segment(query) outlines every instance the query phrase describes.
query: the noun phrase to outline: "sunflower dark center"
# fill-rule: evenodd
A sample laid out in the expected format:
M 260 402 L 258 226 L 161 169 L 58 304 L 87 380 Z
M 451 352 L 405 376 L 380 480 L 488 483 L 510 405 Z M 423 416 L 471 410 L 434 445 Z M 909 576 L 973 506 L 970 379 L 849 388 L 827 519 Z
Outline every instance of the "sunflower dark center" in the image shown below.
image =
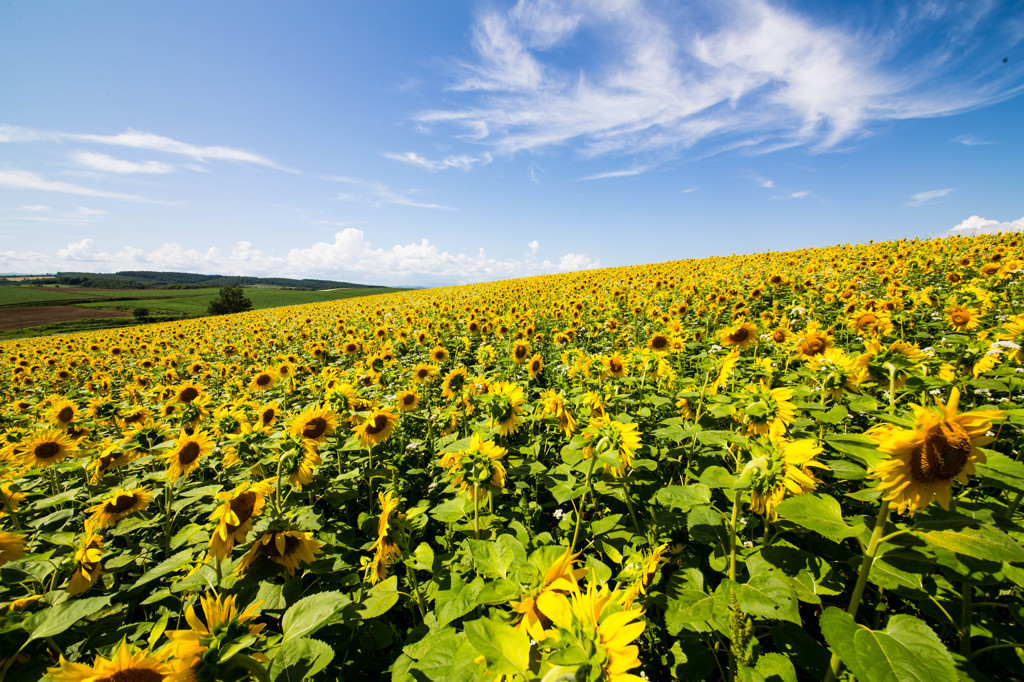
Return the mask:
M 622 364 L 618 361 L 613 359 L 609 363 L 609 368 L 612 373 L 618 373 L 622 372 L 623 368 Z
M 316 417 L 308 421 L 302 432 L 303 437 L 311 439 L 317 439 L 324 435 L 328 426 L 326 419 L 322 417 Z
M 274 419 L 276 415 L 275 410 L 269 409 L 262 412 L 261 417 L 261 424 L 265 426 L 269 425 Z
M 657 335 L 653 337 L 651 343 L 651 347 L 656 350 L 660 350 L 666 348 L 668 344 L 668 338 L 662 335 Z
M 67 423 L 73 419 L 74 415 L 74 411 L 72 407 L 66 406 L 60 410 L 57 414 L 57 419 L 62 422 Z
M 773 339 L 776 343 L 780 343 L 785 341 L 786 335 L 784 331 L 780 330 L 776 330 L 773 334 Z
M 748 339 L 750 335 L 748 329 L 741 327 L 729 335 L 729 338 L 732 343 L 737 344 L 742 343 Z
M 388 421 L 384 415 L 376 415 L 373 419 L 372 423 L 366 427 L 366 433 L 373 435 L 380 433 L 386 428 Z
M 826 345 L 824 339 L 818 336 L 812 336 L 807 338 L 806 343 L 806 350 L 809 355 L 815 355 L 823 353 Z
M 196 399 L 199 395 L 199 391 L 195 387 L 189 386 L 182 390 L 179 394 L 179 398 L 182 402 L 189 403 Z
M 115 514 L 123 512 L 132 508 L 136 502 L 136 495 L 134 494 L 123 494 L 119 495 L 111 502 L 107 502 L 102 510 L 108 514 Z
M 522 346 L 517 346 L 515 349 L 515 357 L 518 359 L 522 359 L 526 357 L 527 351 L 526 347 Z
M 251 491 L 247 491 L 242 493 L 237 497 L 231 500 L 230 505 L 231 509 L 239 520 L 239 525 L 231 528 L 236 528 L 242 525 L 251 518 L 254 511 L 257 495 Z
M 47 441 L 42 443 L 35 447 L 34 452 L 35 457 L 42 460 L 51 459 L 59 455 L 62 449 L 59 443 L 51 441 Z
M 99 459 L 99 467 L 102 472 L 112 465 L 116 463 L 125 456 L 125 453 L 120 451 L 102 455 Z
M 283 555 L 277 551 L 277 547 L 276 538 L 265 544 L 261 544 L 258 551 L 265 556 L 272 558 L 277 557 L 286 557 L 291 555 L 300 544 L 300 539 L 290 535 L 285 537 L 285 547 Z
M 970 315 L 965 311 L 959 311 L 952 313 L 951 318 L 953 323 L 958 326 L 962 326 L 968 324 L 970 320 Z
M 416 395 L 412 393 L 405 393 L 402 398 L 402 403 L 407 406 L 413 405 L 416 401 Z
M 261 387 L 269 385 L 272 381 L 272 377 L 268 374 L 263 374 L 257 375 L 256 381 L 256 385 Z
M 420 369 L 417 373 L 417 378 L 421 380 L 424 380 L 429 377 L 429 371 L 425 369 Z
M 861 328 L 866 328 L 870 326 L 874 325 L 878 318 L 874 314 L 868 313 L 870 314 L 863 315 L 858 321 L 858 326 Z
M 97 678 L 95 682 L 160 682 L 165 679 L 165 675 L 151 669 L 137 668 L 133 667 L 115 672 L 113 675 Z
M 196 460 L 199 456 L 201 451 L 200 445 L 194 441 L 190 441 L 184 445 L 179 452 L 178 459 L 181 464 L 185 465 L 190 464 Z
M 928 430 L 923 444 L 915 451 L 911 461 L 912 474 L 917 482 L 926 483 L 951 480 L 962 471 L 966 464 L 972 449 L 970 437 L 961 425 L 955 422 L 943 421 Z

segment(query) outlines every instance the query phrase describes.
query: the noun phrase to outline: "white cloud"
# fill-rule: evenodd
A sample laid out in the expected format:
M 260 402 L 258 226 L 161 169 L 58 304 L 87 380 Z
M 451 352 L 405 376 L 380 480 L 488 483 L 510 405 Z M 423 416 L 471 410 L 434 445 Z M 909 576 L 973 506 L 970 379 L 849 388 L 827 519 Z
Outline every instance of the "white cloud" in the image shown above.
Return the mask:
M 304 248 L 291 249 L 284 257 L 266 254 L 247 241 L 239 241 L 226 253 L 216 248 L 196 249 L 169 242 L 149 251 L 126 245 L 115 251 L 103 250 L 91 237 L 69 244 L 55 253 L 0 251 L 0 271 L 23 272 L 46 272 L 64 269 L 106 272 L 126 269 L 169 270 L 226 274 L 303 277 L 309 276 L 360 282 L 388 284 L 465 283 L 570 271 L 599 267 L 599 261 L 584 254 L 567 253 L 555 261 L 534 259 L 536 241 L 529 244 L 531 252 L 521 259 L 501 259 L 489 256 L 482 248 L 475 254 L 451 253 L 439 249 L 426 239 L 407 244 L 397 244 L 390 248 L 376 248 L 368 241 L 364 232 L 352 227 L 335 233 L 333 241 L 316 243 Z
M 358 193 L 338 193 L 337 199 L 350 202 L 365 202 L 376 208 L 386 204 L 451 211 L 456 210 L 451 207 L 434 203 L 419 201 L 395 190 L 382 183 L 341 176 L 332 176 L 324 178 L 326 180 L 353 185 L 364 190 Z
M 979 146 L 992 144 L 992 142 L 984 140 L 972 135 L 964 134 L 956 137 L 953 141 L 966 146 Z
M 804 144 L 827 150 L 864 132 L 873 122 L 951 114 L 1009 98 L 1021 90 L 1018 67 L 997 72 L 977 67 L 1006 45 L 978 38 L 998 18 L 991 3 L 968 3 L 927 11 L 932 5 L 893 9 L 876 23 L 879 30 L 825 23 L 766 0 L 737 0 L 712 4 L 712 11 L 669 4 L 673 11 L 639 0 L 596 1 L 592 0 L 520 0 L 507 14 L 485 9 L 478 17 L 471 36 L 475 60 L 461 64 L 461 78 L 450 87 L 464 100 L 454 107 L 421 112 L 415 119 L 425 130 L 447 123 L 504 154 L 570 144 L 585 155 L 683 149 L 713 141 L 718 148 L 764 152 Z M 584 67 L 562 68 L 566 49 L 580 49 Z
M 113 198 L 137 201 L 149 201 L 142 197 L 98 190 L 65 182 L 48 180 L 33 172 L 17 170 L 0 170 L 0 186 L 5 186 L 23 189 L 38 190 L 97 197 Z
M 18 208 L 23 211 L 31 211 L 35 212 L 40 211 L 53 211 L 52 207 L 45 205 L 22 205 Z
M 793 191 L 789 196 L 790 198 L 797 199 L 804 198 L 809 195 L 809 191 Z
M 973 215 L 939 236 L 949 236 L 958 235 L 969 236 L 979 234 L 989 234 L 999 232 L 1024 232 L 1024 217 L 1011 222 L 1002 222 Z
M 475 165 L 487 165 L 494 159 L 490 153 L 485 153 L 479 157 L 473 157 L 465 155 L 446 157 L 440 160 L 431 160 L 413 152 L 403 153 L 383 153 L 385 157 L 394 160 L 435 171 L 456 168 L 467 172 Z
M 916 207 L 920 206 L 930 201 L 944 197 L 951 193 L 954 190 L 951 188 L 947 188 L 945 189 L 941 189 L 922 192 L 913 195 L 910 201 L 905 205 Z
M 762 178 L 757 178 L 756 180 L 760 187 L 767 189 L 772 188 L 776 185 L 773 180 Z
M 537 240 L 533 240 L 527 244 L 531 254 L 536 254 L 539 249 L 539 243 Z
M 624 177 L 636 176 L 648 171 L 650 167 L 644 166 L 595 174 L 586 176 L 579 179 L 581 181 L 588 181 Z
M 86 167 L 107 172 L 130 174 L 134 173 L 155 174 L 163 174 L 173 172 L 174 166 L 155 161 L 135 162 L 119 159 L 101 153 L 81 151 L 74 155 L 75 162 Z

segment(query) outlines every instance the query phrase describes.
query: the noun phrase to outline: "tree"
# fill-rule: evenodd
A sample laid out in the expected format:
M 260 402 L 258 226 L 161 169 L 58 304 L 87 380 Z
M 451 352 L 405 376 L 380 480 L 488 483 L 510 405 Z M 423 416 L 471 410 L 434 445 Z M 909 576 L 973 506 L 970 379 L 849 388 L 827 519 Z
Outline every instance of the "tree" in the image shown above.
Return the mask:
M 218 315 L 248 311 L 252 309 L 253 305 L 250 299 L 245 296 L 241 287 L 233 286 L 221 287 L 218 298 L 211 301 L 208 308 L 209 315 Z
M 143 307 L 136 307 L 132 312 L 135 319 L 140 322 L 145 322 L 149 321 L 150 316 L 150 312 L 147 308 Z

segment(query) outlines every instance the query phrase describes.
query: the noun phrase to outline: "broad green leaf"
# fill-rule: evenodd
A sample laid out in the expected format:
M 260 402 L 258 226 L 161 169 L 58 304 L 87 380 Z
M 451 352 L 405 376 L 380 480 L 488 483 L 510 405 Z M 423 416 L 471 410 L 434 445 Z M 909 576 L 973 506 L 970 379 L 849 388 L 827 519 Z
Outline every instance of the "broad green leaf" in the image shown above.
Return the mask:
M 877 469 L 887 456 L 878 450 L 877 446 L 869 437 L 859 434 L 833 434 L 825 437 L 823 441 L 839 452 L 849 455 L 871 469 Z
M 758 657 L 755 667 L 756 672 L 767 682 L 797 682 L 797 675 L 793 664 L 789 657 L 779 653 L 766 653 Z
M 414 568 L 421 570 L 432 571 L 435 554 L 433 549 L 427 542 L 421 542 L 414 551 L 413 555 L 415 562 Z
M 25 624 L 25 629 L 29 631 L 29 640 L 42 639 L 60 634 L 82 619 L 94 614 L 110 604 L 110 596 L 70 600 L 44 610 L 32 615 Z
M 820 534 L 827 538 L 835 541 L 858 534 L 859 529 L 848 526 L 843 517 L 841 508 L 837 500 L 827 495 L 814 493 L 804 493 L 787 498 L 774 508 L 780 517 Z
M 143 575 L 131 588 L 136 589 L 154 580 L 181 569 L 192 560 L 192 549 L 187 548 L 171 556 Z
M 472 506 L 468 499 L 460 495 L 453 498 L 438 505 L 430 511 L 430 516 L 443 523 L 453 523 L 458 521 L 467 516 L 467 511 L 472 512 Z
M 507 544 L 503 544 L 493 541 L 489 541 L 470 539 L 469 543 L 470 551 L 473 557 L 478 571 L 485 576 L 504 579 L 508 577 L 508 570 L 515 557 L 513 551 Z
M 699 483 L 685 486 L 667 486 L 660 489 L 655 493 L 654 501 L 667 507 L 687 511 L 694 506 L 700 504 L 708 504 L 711 499 L 711 493 L 709 487 Z
M 876 559 L 872 564 L 869 575 L 869 580 L 874 584 L 886 589 L 897 589 L 901 588 L 915 590 L 921 590 L 923 586 L 921 576 L 901 570 L 884 559 Z
M 527 634 L 504 623 L 488 620 L 476 620 L 466 624 L 465 631 L 467 637 L 475 649 L 485 657 L 490 674 L 525 675 L 529 666 L 530 639 Z
M 452 589 L 436 593 L 435 615 L 440 626 L 444 626 L 456 619 L 468 614 L 478 603 L 478 599 L 483 590 L 485 584 L 482 578 L 478 577 L 468 584 L 462 581 L 457 574 L 452 574 Z
M 309 636 L 325 625 L 336 612 L 351 602 L 351 598 L 346 595 L 336 591 L 330 591 L 309 595 L 298 601 L 288 608 L 282 619 L 283 643 Z
M 711 630 L 710 622 L 713 616 L 714 604 L 713 597 L 701 591 L 685 589 L 669 596 L 665 616 L 666 627 L 670 635 L 675 636 L 683 629 L 699 632 L 707 632 Z
M 398 602 L 399 598 L 397 586 L 397 576 L 393 575 L 371 588 L 361 603 L 359 609 L 359 615 L 364 619 L 374 618 L 386 612 Z
M 848 412 L 844 406 L 840 405 L 836 405 L 826 412 L 820 412 L 814 415 L 814 417 L 817 421 L 832 425 L 837 425 L 847 418 Z
M 433 631 L 421 640 L 405 647 L 404 652 L 413 660 L 408 669 L 416 672 L 405 678 L 411 681 L 434 680 L 441 682 L 475 681 L 479 679 L 479 666 L 474 660 L 478 654 L 463 633 L 450 627 L 437 631 Z M 393 679 L 401 679 L 396 674 Z
M 795 592 L 790 584 L 778 576 L 771 573 L 756 576 L 736 590 L 736 596 L 740 607 L 745 613 L 763 618 L 785 620 L 797 624 L 801 623 Z
M 1008 535 L 994 528 L 983 527 L 981 528 L 966 528 L 960 531 L 944 530 L 916 533 L 921 537 L 934 546 L 959 554 L 989 561 L 1024 562 L 1024 547 Z
M 273 660 L 270 672 L 272 679 L 279 679 L 291 682 L 314 679 L 316 674 L 326 668 L 334 658 L 334 649 L 323 642 L 315 639 L 303 638 L 285 642 L 277 652 Z

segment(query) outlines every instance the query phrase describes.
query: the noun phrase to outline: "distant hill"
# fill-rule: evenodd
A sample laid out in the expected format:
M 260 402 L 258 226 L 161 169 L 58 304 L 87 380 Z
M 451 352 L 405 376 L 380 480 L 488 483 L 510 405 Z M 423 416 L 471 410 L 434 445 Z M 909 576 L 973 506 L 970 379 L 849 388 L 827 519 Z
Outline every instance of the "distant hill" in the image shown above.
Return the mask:
M 208 275 L 189 273 L 141 271 L 121 271 L 114 273 L 58 272 L 53 278 L 58 285 L 112 289 L 181 288 L 198 288 L 231 286 L 254 287 L 274 287 L 304 290 L 314 290 L 348 288 L 368 288 L 374 285 L 360 284 L 330 280 L 310 279 L 268 278 L 241 276 Z

